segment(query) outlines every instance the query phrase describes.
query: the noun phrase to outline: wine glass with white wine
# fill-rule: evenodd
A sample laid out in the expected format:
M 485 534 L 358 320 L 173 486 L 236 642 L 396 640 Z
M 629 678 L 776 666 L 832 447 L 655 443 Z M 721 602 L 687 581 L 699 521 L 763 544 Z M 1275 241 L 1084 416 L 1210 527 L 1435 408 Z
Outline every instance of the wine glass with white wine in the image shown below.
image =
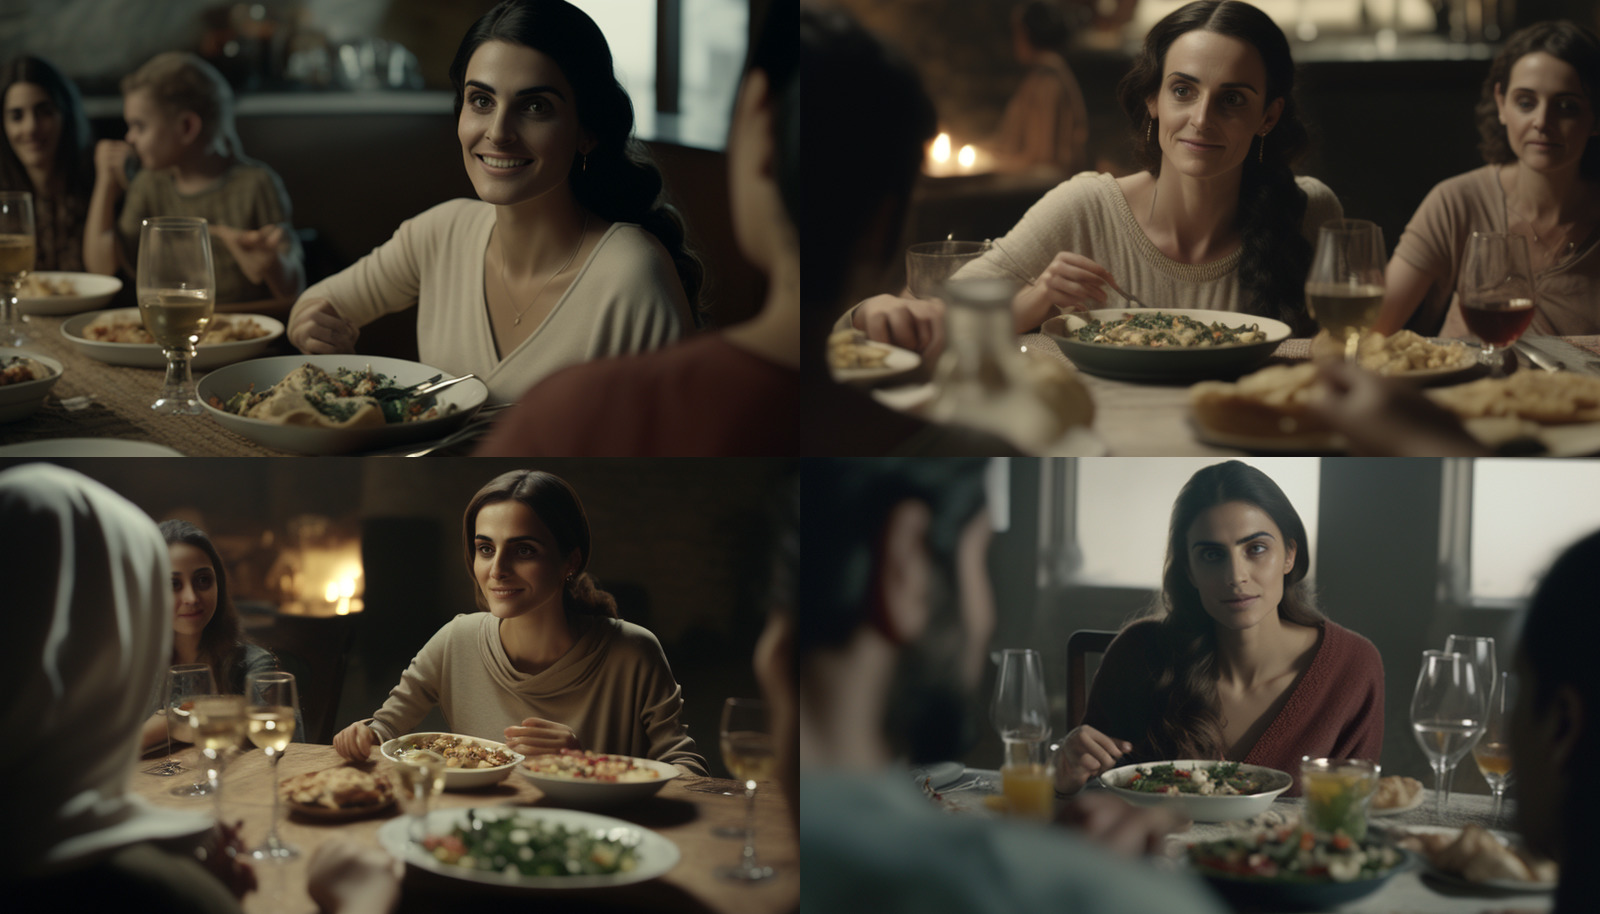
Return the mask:
M 271 823 L 268 834 L 260 846 L 250 852 L 255 859 L 290 859 L 299 856 L 299 851 L 281 840 L 277 833 L 279 803 L 276 771 L 279 761 L 292 738 L 295 728 L 297 701 L 296 681 L 292 674 L 275 671 L 252 672 L 246 679 L 245 692 L 248 703 L 247 730 L 250 741 L 263 751 L 271 762 L 273 791 Z
M 1305 286 L 1308 311 L 1337 343 L 1342 343 L 1346 361 L 1355 364 L 1361 334 L 1376 321 L 1383 299 L 1386 258 L 1381 228 L 1368 220 L 1328 220 L 1320 227 L 1314 255 Z
M 157 217 L 144 219 L 141 229 L 135 297 L 146 329 L 163 349 L 167 362 L 166 378 L 160 395 L 152 404 L 152 410 L 164 415 L 196 415 L 204 413 L 191 376 L 190 365 L 198 340 L 213 316 L 215 284 L 208 226 L 204 219 L 185 217 Z
M 773 868 L 757 863 L 755 847 L 754 799 L 758 780 L 770 780 L 775 766 L 766 702 L 754 699 L 730 698 L 725 701 L 720 730 L 720 745 L 723 761 L 731 773 L 744 783 L 746 800 L 745 844 L 738 865 L 718 867 L 715 874 L 722 879 L 746 882 L 760 881 L 774 876 Z
M 216 821 L 221 824 L 221 779 L 226 762 L 227 749 L 238 747 L 247 734 L 246 706 L 244 696 L 212 694 L 194 698 L 191 716 L 197 740 L 209 762 L 208 770 L 214 802 Z
M 1492 821 L 1498 822 L 1504 794 L 1512 778 L 1512 760 L 1509 744 L 1509 718 L 1515 703 L 1515 683 L 1511 673 L 1503 672 L 1498 675 L 1490 697 L 1483 735 L 1473 750 L 1474 759 L 1480 772 L 1490 787 L 1493 797 Z
M 412 842 L 421 845 L 425 839 L 427 818 L 432 799 L 442 793 L 447 766 L 444 756 L 435 751 L 423 749 L 411 749 L 400 754 L 393 770 L 401 787 L 402 803 L 407 806 L 411 821 L 410 831 Z
M 23 332 L 17 304 L 21 285 L 35 264 L 36 240 L 32 193 L 20 191 L 0 191 L 0 346 L 21 347 L 30 341 L 28 335 Z
M 169 755 L 172 739 L 198 745 L 199 741 L 193 725 L 192 710 L 196 698 L 217 693 L 213 672 L 206 663 L 176 665 L 169 669 L 164 690 L 164 710 L 167 720 Z M 212 791 L 211 780 L 207 777 L 172 789 L 171 795 L 183 797 L 196 797 L 209 795 Z

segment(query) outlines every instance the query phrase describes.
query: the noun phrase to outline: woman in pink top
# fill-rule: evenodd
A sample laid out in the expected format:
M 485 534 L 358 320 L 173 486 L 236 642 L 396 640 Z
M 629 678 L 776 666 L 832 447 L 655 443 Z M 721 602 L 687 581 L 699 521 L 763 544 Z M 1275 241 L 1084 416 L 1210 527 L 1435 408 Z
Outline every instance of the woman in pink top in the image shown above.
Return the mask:
M 1381 659 L 1372 643 L 1328 620 L 1315 606 L 1305 579 L 1309 567 L 1304 524 L 1280 488 L 1261 471 L 1235 460 L 1198 470 L 1180 493 L 1173 508 L 1159 613 L 1129 625 L 1110 646 L 1093 683 L 1083 724 L 1068 733 L 1057 762 L 1057 789 L 1070 794 L 1100 772 L 1121 764 L 1183 758 L 1229 759 L 1296 773 L 1301 756 L 1379 759 L 1383 722 L 1383 675 Z

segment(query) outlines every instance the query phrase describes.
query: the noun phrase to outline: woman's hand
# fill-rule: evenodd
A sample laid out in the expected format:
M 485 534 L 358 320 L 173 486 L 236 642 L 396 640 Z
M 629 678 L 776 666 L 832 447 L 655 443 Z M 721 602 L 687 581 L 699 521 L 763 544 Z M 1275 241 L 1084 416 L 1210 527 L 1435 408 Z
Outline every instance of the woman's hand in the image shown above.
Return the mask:
M 350 914 L 391 911 L 397 903 L 400 890 L 400 878 L 395 860 L 379 848 L 361 846 L 346 840 L 334 838 L 319 845 L 308 863 L 308 892 L 322 911 Z
M 132 153 L 132 146 L 123 140 L 104 139 L 97 142 L 94 154 L 97 184 L 107 181 L 113 182 L 104 186 L 116 188 L 118 195 L 127 189 L 128 183 L 126 168 L 127 160 Z
M 1412 387 L 1340 361 L 1320 363 L 1317 375 L 1323 386 L 1323 397 L 1310 401 L 1310 411 L 1349 439 L 1352 453 L 1361 456 L 1486 456 L 1491 450 L 1470 435 L 1456 415 L 1440 406 Z
M 944 304 L 937 300 L 923 300 L 887 294 L 881 294 L 864 300 L 853 310 L 852 325 L 874 341 L 887 343 L 920 353 L 927 359 L 936 358 L 944 346 Z
M 1017 332 L 1026 332 L 1038 327 L 1047 319 L 1059 311 L 1075 311 L 1092 310 L 1107 301 L 1106 283 L 1115 281 L 1109 271 L 1089 258 L 1072 252 L 1061 251 L 1050 263 L 1034 282 L 1019 292 L 1012 302 Z
M 1184 826 L 1187 820 L 1167 807 L 1151 808 L 1134 807 L 1114 796 L 1090 794 L 1075 799 L 1063 807 L 1058 817 L 1059 822 L 1081 829 L 1086 836 L 1116 853 L 1132 857 L 1139 857 L 1161 851 L 1165 836 Z
M 1116 766 L 1116 760 L 1132 750 L 1132 743 L 1110 737 L 1087 725 L 1082 725 L 1071 731 L 1061 745 L 1056 762 L 1056 791 L 1065 794 L 1075 794 L 1093 777 Z
M 290 342 L 303 352 L 309 354 L 349 353 L 354 351 L 354 345 L 359 334 L 359 328 L 339 314 L 331 301 L 324 298 L 304 299 L 297 304 L 291 314 L 288 332 Z
M 556 753 L 563 749 L 583 751 L 583 745 L 570 728 L 562 723 L 531 717 L 522 721 L 521 725 L 508 727 L 504 730 L 505 742 L 513 750 L 529 756 Z
M 258 881 L 240 836 L 242 825 L 242 820 L 231 826 L 223 822 L 218 822 L 205 841 L 195 849 L 195 855 L 206 869 L 229 889 L 234 896 L 240 899 L 258 887 Z
M 335 735 L 333 745 L 337 752 L 345 759 L 355 762 L 364 762 L 368 760 L 371 751 L 378 742 L 376 735 L 366 723 L 358 721 L 350 725 Z

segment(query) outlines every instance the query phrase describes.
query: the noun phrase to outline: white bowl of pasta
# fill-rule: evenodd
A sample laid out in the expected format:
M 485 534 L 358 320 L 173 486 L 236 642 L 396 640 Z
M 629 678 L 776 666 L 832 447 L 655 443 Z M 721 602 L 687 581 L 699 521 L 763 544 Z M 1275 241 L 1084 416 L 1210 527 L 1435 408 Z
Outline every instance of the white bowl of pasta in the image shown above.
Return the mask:
M 67 318 L 61 325 L 60 334 L 84 355 L 109 364 L 164 370 L 166 362 L 162 347 L 149 339 L 138 310 L 131 308 L 86 313 Z M 205 371 L 258 356 L 284 334 L 284 325 L 278 320 L 260 314 L 217 314 L 211 321 L 191 363 L 192 371 Z
M 1244 313 L 1192 309 L 1152 308 L 1144 309 L 1109 309 L 1059 315 L 1046 320 L 1041 328 L 1076 367 L 1088 373 L 1119 380 L 1169 383 L 1238 377 L 1263 365 L 1291 332 L 1290 326 L 1277 320 Z
M 22 419 L 39 410 L 51 389 L 63 374 L 64 369 L 61 363 L 51 358 L 30 351 L 0 346 L 0 422 L 8 422 Z
M 1241 763 L 1190 759 L 1126 765 L 1103 773 L 1099 781 L 1114 794 L 1134 805 L 1171 808 L 1196 822 L 1218 822 L 1249 818 L 1267 810 L 1277 797 L 1292 786 L 1294 780 L 1288 773 L 1275 769 Z
M 559 753 L 528 757 L 517 768 L 517 772 L 540 790 L 552 805 L 582 808 L 604 808 L 647 799 L 657 793 L 666 783 L 680 774 L 680 770 L 672 764 L 651 759 L 585 751 L 563 750 Z
M 401 765 L 401 754 L 416 749 L 431 749 L 446 757 L 445 790 L 477 789 L 500 783 L 524 757 L 500 742 L 459 734 L 439 732 L 421 732 L 409 734 L 386 741 L 380 745 L 380 753 L 390 761 Z

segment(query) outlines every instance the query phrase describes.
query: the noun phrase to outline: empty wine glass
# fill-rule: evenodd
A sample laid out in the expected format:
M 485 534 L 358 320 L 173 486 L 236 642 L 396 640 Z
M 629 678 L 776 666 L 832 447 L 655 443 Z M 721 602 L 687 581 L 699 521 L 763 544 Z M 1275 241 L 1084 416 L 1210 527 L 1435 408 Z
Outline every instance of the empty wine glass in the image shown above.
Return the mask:
M 1445 652 L 1462 654 L 1474 667 L 1481 697 L 1487 709 L 1491 691 L 1497 679 L 1496 647 L 1494 638 L 1485 636 L 1449 635 L 1446 640 Z
M 944 298 L 943 284 L 965 265 L 983 255 L 990 248 L 990 242 L 976 242 L 947 240 L 914 244 L 907 249 L 907 287 L 914 298 L 923 299 Z
M 163 349 L 167 362 L 166 378 L 160 395 L 150 407 L 162 415 L 197 415 L 203 412 L 190 372 L 190 362 L 195 352 L 195 346 L 213 314 L 215 285 L 208 227 L 205 219 L 185 217 L 160 217 L 144 219 L 141 230 L 135 297 L 146 329 Z
M 296 681 L 292 674 L 274 671 L 252 672 L 246 679 L 245 692 L 249 705 L 247 713 L 247 732 L 252 743 L 263 750 L 271 762 L 272 778 L 272 812 L 269 833 L 260 846 L 250 852 L 255 859 L 290 859 L 298 856 L 300 851 L 280 840 L 276 830 L 279 806 L 276 771 L 278 764 L 294 733 L 297 707 Z
M 0 346 L 21 347 L 29 342 L 29 337 L 23 332 L 17 312 L 17 305 L 20 286 L 35 264 L 35 228 L 32 193 L 23 191 L 0 191 Z
M 770 779 L 774 768 L 774 757 L 766 702 L 754 699 L 730 698 L 725 701 L 720 730 L 720 747 L 724 764 L 734 776 L 744 782 L 746 802 L 745 842 L 738 865 L 718 867 L 715 874 L 722 879 L 745 882 L 765 880 L 775 875 L 771 867 L 758 864 L 755 847 L 754 801 L 758 780 Z
M 1509 746 L 1509 716 L 1515 704 L 1515 684 L 1510 672 L 1501 672 L 1496 679 L 1494 689 L 1490 694 L 1488 710 L 1482 737 L 1473 750 L 1474 758 L 1480 772 L 1490 787 L 1493 798 L 1492 820 L 1498 821 L 1505 791 L 1512 778 L 1512 759 Z
M 169 752 L 172 738 L 198 745 L 192 719 L 192 709 L 195 698 L 215 693 L 216 688 L 211 668 L 205 664 L 187 664 L 170 667 L 165 685 L 163 706 L 167 717 Z M 173 789 L 169 792 L 174 796 L 195 797 L 208 795 L 213 791 L 209 778 L 205 778 Z
M 1383 299 L 1386 258 L 1381 228 L 1371 221 L 1340 219 L 1327 221 L 1320 227 L 1314 255 L 1305 286 L 1306 301 L 1309 312 L 1334 340 L 1343 344 L 1346 362 L 1355 363 L 1361 333 L 1375 322 Z
M 248 732 L 244 697 L 239 695 L 214 695 L 201 696 L 194 699 L 191 716 L 196 736 L 208 761 L 208 774 L 211 784 L 216 820 L 221 824 L 221 778 L 226 762 L 226 751 L 239 745 Z
M 1033 756 L 1033 747 L 1049 737 L 1051 731 L 1048 700 L 1039 652 L 1031 649 L 1005 649 L 1000 655 L 994 695 L 990 707 L 990 717 L 1005 745 L 1004 763 L 1030 764 Z
M 1503 361 L 1496 351 L 1514 343 L 1530 325 L 1535 315 L 1534 282 L 1526 236 L 1519 234 L 1473 232 L 1468 241 L 1460 283 L 1461 314 L 1466 325 L 1482 342 L 1480 361 L 1497 373 L 1503 372 Z
M 1416 738 L 1430 761 L 1435 773 L 1435 815 L 1441 817 L 1448 800 L 1449 777 L 1457 763 L 1475 744 L 1482 732 L 1486 704 L 1474 665 L 1464 655 L 1439 651 L 1425 651 L 1411 706 L 1411 720 Z
M 403 801 L 410 807 L 411 825 L 410 829 L 412 842 L 421 845 L 425 838 L 427 817 L 432 799 L 442 792 L 447 766 L 444 756 L 435 751 L 423 749 L 412 749 L 401 754 L 393 769 L 402 788 Z

